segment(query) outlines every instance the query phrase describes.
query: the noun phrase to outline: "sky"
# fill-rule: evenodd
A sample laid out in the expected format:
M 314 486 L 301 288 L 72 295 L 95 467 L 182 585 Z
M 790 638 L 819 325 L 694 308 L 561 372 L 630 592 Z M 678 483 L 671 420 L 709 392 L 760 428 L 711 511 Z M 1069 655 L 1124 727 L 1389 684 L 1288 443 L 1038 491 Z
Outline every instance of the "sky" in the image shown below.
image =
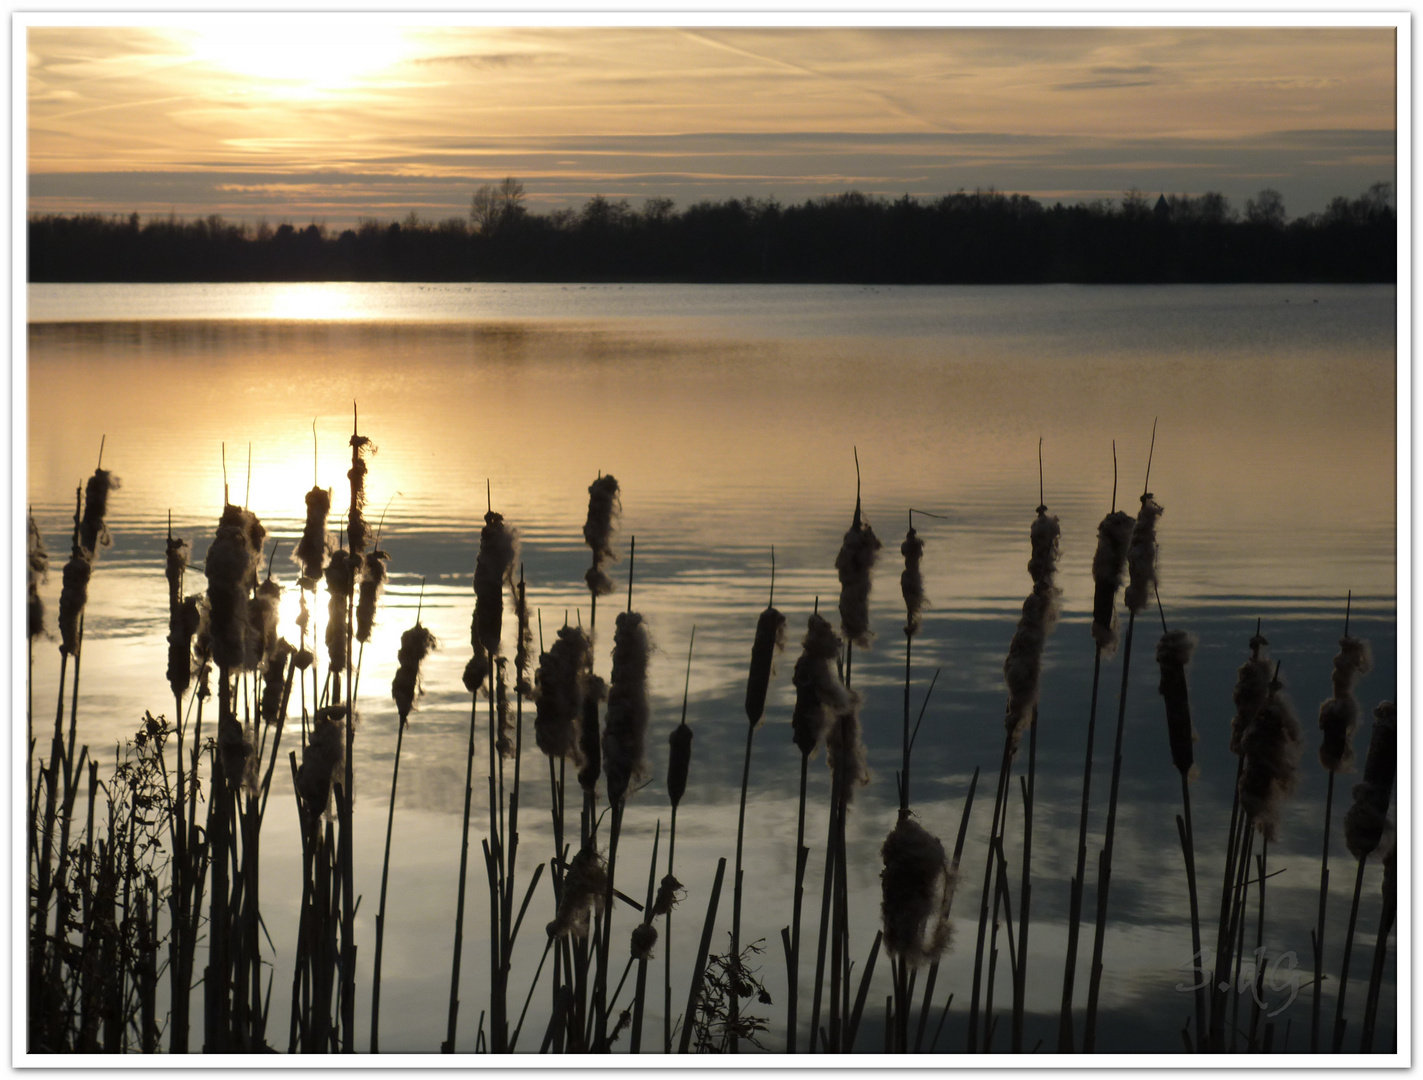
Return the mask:
M 1290 218 L 1396 177 L 1395 36 L 1393 28 L 533 27 L 402 25 L 348 14 L 300 18 L 253 14 L 146 26 L 17 26 L 26 35 L 28 203 L 30 213 L 139 213 L 348 227 L 364 218 L 441 220 L 466 214 L 477 186 L 512 175 L 523 182 L 533 212 L 580 205 L 596 193 L 640 206 L 646 198 L 672 198 L 678 206 L 745 195 L 791 203 L 850 190 L 927 200 L 963 188 L 1022 192 L 1049 203 L 1120 199 L 1124 191 L 1226 194 L 1237 209 L 1264 187 L 1281 191 Z

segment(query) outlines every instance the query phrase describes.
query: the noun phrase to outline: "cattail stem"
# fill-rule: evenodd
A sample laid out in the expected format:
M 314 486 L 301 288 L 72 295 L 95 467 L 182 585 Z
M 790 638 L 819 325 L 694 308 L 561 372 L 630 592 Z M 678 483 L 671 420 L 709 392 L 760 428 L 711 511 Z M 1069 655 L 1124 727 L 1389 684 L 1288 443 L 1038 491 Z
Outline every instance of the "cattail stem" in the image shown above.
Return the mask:
M 446 1038 L 441 1047 L 442 1053 L 455 1053 L 455 1045 L 459 1000 L 458 996 L 461 959 L 469 841 L 469 820 L 472 796 L 472 775 L 475 747 L 475 730 L 478 712 L 477 699 L 472 694 L 472 702 L 467 755 L 467 767 L 455 930 Z
M 1024 816 L 1024 831 L 1022 865 L 1022 881 L 1020 889 L 1018 944 L 1018 962 L 1014 969 L 1014 994 L 1011 1037 L 1012 1052 L 1021 1054 L 1026 987 L 1026 978 L 1031 896 L 1031 864 L 1038 707 L 1034 706 L 1029 733 L 1029 747 Z
M 966 1051 L 974 1054 L 978 1049 L 980 1006 L 980 988 L 991 903 L 996 901 L 994 890 L 994 873 L 996 869 L 996 856 L 995 845 L 1001 828 L 1012 757 L 1012 739 L 1010 733 L 1006 735 L 996 790 L 994 810 L 989 835 L 983 887 L 981 897 L 970 1006 Z
M 1238 875 L 1232 933 L 1234 956 L 1234 966 L 1230 985 L 1233 995 L 1231 1022 L 1231 1051 L 1235 1051 L 1239 1034 L 1240 979 L 1243 960 L 1243 947 L 1245 931 L 1249 881 L 1249 870 L 1253 849 L 1255 830 L 1253 819 L 1245 815 L 1244 826 L 1243 849 L 1239 858 Z
M 795 878 L 792 921 L 788 954 L 787 1029 L 787 1053 L 796 1054 L 801 918 L 805 871 L 810 850 L 804 844 L 807 785 L 809 753 L 802 753 L 799 794 Z M 812 1028 L 810 1050 L 814 1050 L 814 1032 Z
M 370 1048 L 372 1054 L 379 1053 L 379 1030 L 381 975 L 389 864 L 393 827 L 393 817 L 398 781 L 398 774 L 405 724 L 403 719 L 398 724 L 397 743 L 393 767 L 390 803 L 388 813 L 387 830 L 382 867 L 379 907 L 375 925 L 375 949 L 372 979 L 372 1002 Z
M 1243 767 L 1243 753 L 1238 759 L 1231 818 L 1223 877 L 1215 956 L 1210 993 L 1211 1002 L 1209 1047 L 1212 1053 L 1224 1053 L 1224 1020 L 1226 995 L 1229 985 L 1222 989 L 1220 973 L 1229 971 L 1230 944 L 1233 940 L 1233 910 L 1238 851 L 1243 841 L 1243 824 L 1240 812 L 1239 788 Z
M 1355 884 L 1345 939 L 1337 1000 L 1331 1052 L 1338 1053 L 1342 1052 L 1347 1022 L 1344 1015 L 1353 940 L 1355 932 L 1365 870 L 1366 860 L 1359 858 Z
M 1087 839 L 1097 706 L 1100 683 L 1102 651 L 1099 645 L 1094 651 L 1094 669 L 1089 711 L 1075 874 L 1070 885 L 1068 932 L 1061 1007 L 1058 1030 L 1058 1053 L 1072 1053 L 1074 1045 L 1074 1025 L 1072 1007 L 1081 921 L 1081 910 L 1086 869 Z
M 1359 1053 L 1371 1053 L 1375 1032 L 1379 1000 L 1388 949 L 1388 940 L 1396 915 L 1396 893 L 1392 887 L 1391 874 L 1391 864 L 1386 862 L 1384 894 L 1363 1021 Z
M 1257 889 L 1257 943 L 1255 951 L 1255 972 L 1250 1027 L 1248 1041 L 1249 1049 L 1254 1053 L 1258 1047 L 1257 1039 L 1261 1017 L 1265 970 L 1266 966 L 1264 940 L 1268 844 L 1268 837 L 1262 835 L 1261 852 L 1257 857 L 1258 884 Z
M 639 958 L 629 1046 L 632 1053 L 640 1053 L 643 1022 L 647 967 L 647 958 Z M 660 837 L 660 819 L 655 827 L 654 842 L 650 864 L 643 925 L 650 925 L 653 917 L 653 911 L 657 882 L 656 874 L 658 849 Z
M 736 844 L 731 943 L 733 973 L 739 972 L 740 960 L 740 942 L 743 876 L 743 843 L 747 792 L 749 783 L 749 771 L 755 727 L 748 724 L 741 783 Z M 728 1013 L 731 1036 L 728 1049 L 731 1054 L 739 1053 L 739 1038 L 737 1034 L 737 1022 L 739 1015 L 739 994 L 733 991 L 729 996 Z
M 1194 840 L 1189 781 L 1184 772 L 1181 776 L 1183 807 L 1183 816 L 1177 819 L 1187 876 L 1192 938 L 1192 954 L 1194 963 L 1196 1011 L 1196 1044 L 1198 1052 L 1204 1053 L 1206 1049 L 1206 1027 L 1207 1021 L 1205 983 L 1202 966 L 1203 962 L 1195 860 Z
M 1324 833 L 1317 921 L 1313 939 L 1314 983 L 1312 988 L 1310 1052 L 1319 1053 L 1319 1040 L 1323 967 L 1324 937 L 1329 876 L 1328 862 L 1329 858 L 1332 808 L 1335 780 L 1335 771 L 1331 769 L 1327 771 L 1327 788 L 1324 819 Z
M 1082 1050 L 1088 1054 L 1095 1051 L 1095 1030 L 1102 972 L 1102 957 L 1106 928 L 1116 817 L 1122 760 L 1122 749 L 1132 644 L 1136 611 L 1130 611 L 1123 649 L 1123 669 L 1110 789 L 1103 850 L 1099 868 L 1097 895 L 1097 914 L 1089 988 L 1089 995 Z
M 684 1017 L 678 1052 L 683 1054 L 687 1053 L 693 1029 L 697 1005 L 701 995 L 705 972 L 727 860 L 722 856 L 719 861 L 708 903 L 708 907 L 695 964 Z

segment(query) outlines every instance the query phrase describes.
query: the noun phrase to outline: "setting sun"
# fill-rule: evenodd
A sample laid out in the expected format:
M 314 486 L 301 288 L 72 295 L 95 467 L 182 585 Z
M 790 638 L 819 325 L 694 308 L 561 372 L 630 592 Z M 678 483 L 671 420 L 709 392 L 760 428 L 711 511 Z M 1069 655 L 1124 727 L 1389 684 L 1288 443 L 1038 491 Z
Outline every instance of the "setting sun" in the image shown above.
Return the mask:
M 194 59 L 250 80 L 268 80 L 284 93 L 338 88 L 378 72 L 405 58 L 407 50 L 404 32 L 394 27 L 346 26 L 326 21 L 306 32 L 287 23 L 267 24 L 261 22 L 223 23 L 197 32 L 193 41 Z

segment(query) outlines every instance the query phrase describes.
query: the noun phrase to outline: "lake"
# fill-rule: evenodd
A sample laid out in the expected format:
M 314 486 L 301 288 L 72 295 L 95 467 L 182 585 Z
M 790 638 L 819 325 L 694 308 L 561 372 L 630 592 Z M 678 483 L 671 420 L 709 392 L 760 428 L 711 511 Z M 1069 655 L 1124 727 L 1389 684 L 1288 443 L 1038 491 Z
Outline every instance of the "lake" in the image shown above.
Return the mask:
M 912 506 L 924 548 L 925 620 L 913 649 L 913 711 L 938 673 L 914 753 L 912 804 L 920 823 L 951 846 L 972 772 L 982 768 L 937 994 L 955 993 L 938 1051 L 963 1050 L 993 784 L 1002 745 L 1003 659 L 1028 589 L 1029 526 L 1041 497 L 1061 523 L 1062 618 L 1045 651 L 1039 728 L 1025 1048 L 1054 1049 L 1093 662 L 1091 565 L 1098 523 L 1112 506 L 1115 439 L 1118 506 L 1135 513 L 1156 421 L 1149 486 L 1166 510 L 1157 528 L 1163 617 L 1200 639 L 1189 673 L 1200 775 L 1191 788 L 1203 917 L 1217 908 L 1235 768 L 1228 744 L 1232 686 L 1258 618 L 1304 728 L 1302 775 L 1270 854 L 1267 949 L 1311 969 L 1326 775 L 1316 761 L 1318 716 L 1351 591 L 1350 632 L 1373 643 L 1356 751 L 1363 761 L 1372 707 L 1397 691 L 1396 292 L 1392 286 L 968 287 L 256 284 L 250 285 L 29 285 L 27 496 L 53 560 L 44 594 L 52 628 L 76 487 L 102 462 L 121 478 L 89 594 L 78 731 L 102 761 L 150 710 L 170 713 L 164 542 L 169 520 L 202 561 L 227 489 L 281 542 L 273 573 L 295 597 L 292 552 L 312 482 L 334 489 L 333 530 L 345 506 L 352 408 L 379 450 L 370 460 L 368 517 L 380 519 L 391 575 L 364 661 L 355 756 L 360 1025 L 369 1020 L 368 974 L 397 719 L 388 691 L 401 632 L 419 616 L 439 639 L 402 749 L 382 990 L 382 1050 L 435 1053 L 445 1033 L 470 703 L 459 677 L 470 654 L 471 577 L 487 500 L 520 532 L 529 599 L 544 633 L 589 615 L 582 532 L 591 481 L 611 472 L 623 492 L 611 605 L 626 604 L 629 540 L 637 538 L 632 602 L 651 626 L 652 781 L 628 801 L 617 871 L 622 890 L 641 898 L 656 824 L 667 830 L 666 739 L 680 717 L 688 639 L 696 627 L 687 717 L 695 732 L 690 781 L 678 820 L 677 875 L 688 889 L 673 926 L 674 999 L 681 1001 L 718 858 L 734 856 L 747 662 L 775 556 L 775 602 L 790 624 L 751 764 L 742 941 L 765 938 L 766 1047 L 784 1048 L 786 973 L 779 932 L 790 920 L 800 756 L 790 739 L 791 671 L 813 606 L 832 613 L 840 592 L 833 562 L 855 506 L 857 454 L 865 516 L 884 543 L 870 599 L 874 646 L 853 656 L 873 782 L 856 796 L 846 829 L 851 943 L 857 976 L 880 924 L 879 846 L 895 822 L 905 662 L 899 550 Z M 1129 689 L 1098 1047 L 1109 1052 L 1177 1053 L 1192 999 L 1183 863 L 1174 817 L 1181 805 L 1150 648 L 1138 641 Z M 297 907 L 301 854 L 290 775 L 278 768 L 262 839 L 262 915 L 272 939 L 274 1042 L 284 1047 Z M 458 1049 L 471 1050 L 487 994 L 487 898 L 478 857 L 471 859 Z M 1353 778 L 1341 778 L 1334 814 L 1324 1010 L 1331 1010 L 1354 868 L 1339 827 Z M 1104 663 L 1094 769 L 1089 867 L 1101 843 L 1122 657 Z M 1350 975 L 1351 1048 L 1378 926 L 1380 867 L 1369 864 Z M 822 753 L 812 761 L 806 920 L 817 919 L 830 781 Z M 521 875 L 553 852 L 546 783 L 532 785 L 520 822 Z M 1272 993 L 1276 1051 L 1307 1048 L 1311 991 Z M 880 1050 L 891 974 L 881 957 L 856 1048 Z M 55 699 L 58 649 L 37 641 L 33 686 L 37 720 Z M 511 997 L 522 1003 L 544 936 L 524 931 L 514 958 Z M 651 971 L 644 1049 L 661 1043 L 661 941 Z M 487 818 L 481 721 L 470 832 L 474 852 Z M 1096 872 L 1089 869 L 1076 1004 L 1081 1027 Z M 1393 1040 L 1395 960 L 1391 943 L 1376 1049 Z M 1022 804 L 1013 804 L 1005 847 L 1016 899 Z M 599 620 L 597 671 L 608 676 L 612 614 Z M 545 1029 L 548 972 L 531 1004 L 528 1031 Z M 536 929 L 553 915 L 546 881 L 529 909 Z M 521 768 L 538 782 L 548 770 L 528 737 Z M 802 955 L 801 1046 L 814 960 Z M 1160 619 L 1148 610 L 1138 634 L 1154 647 Z M 717 949 L 730 925 L 729 885 L 717 921 Z M 633 925 L 620 908 L 614 942 Z M 999 1013 L 1011 997 L 1000 971 Z

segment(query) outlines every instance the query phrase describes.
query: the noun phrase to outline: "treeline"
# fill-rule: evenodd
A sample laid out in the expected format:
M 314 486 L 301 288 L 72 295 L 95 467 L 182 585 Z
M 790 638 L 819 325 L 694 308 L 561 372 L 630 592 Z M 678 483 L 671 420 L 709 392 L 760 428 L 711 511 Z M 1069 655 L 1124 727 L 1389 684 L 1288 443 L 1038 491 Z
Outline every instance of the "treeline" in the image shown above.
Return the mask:
M 908 284 L 1346 282 L 1394 282 L 1397 222 L 1386 184 L 1377 184 L 1357 198 L 1336 197 L 1323 212 L 1287 221 L 1278 192 L 1264 190 L 1239 212 L 1219 193 L 1149 199 L 1130 191 L 1121 201 L 1046 205 L 1029 197 L 989 191 L 960 192 L 924 202 L 908 196 L 893 200 L 851 192 L 792 205 L 754 198 L 700 202 L 679 211 L 669 199 L 650 199 L 640 208 L 598 196 L 578 208 L 542 214 L 526 211 L 521 185 L 510 181 L 478 191 L 468 217 L 429 223 L 412 214 L 400 222 L 366 221 L 340 232 L 318 225 L 245 226 L 213 216 L 197 219 L 43 215 L 28 220 L 30 282 L 320 281 L 325 280 L 464 281 L 782 282 Z

